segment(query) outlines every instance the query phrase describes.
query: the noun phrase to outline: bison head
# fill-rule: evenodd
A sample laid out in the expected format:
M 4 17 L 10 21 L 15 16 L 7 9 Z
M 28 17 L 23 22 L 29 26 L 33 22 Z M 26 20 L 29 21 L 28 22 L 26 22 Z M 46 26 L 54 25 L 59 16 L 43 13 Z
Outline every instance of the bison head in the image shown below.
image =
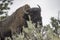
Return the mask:
M 39 5 L 37 5 L 38 7 L 29 8 L 28 10 L 24 11 L 27 15 L 31 15 L 30 16 L 32 23 L 35 23 L 37 27 L 37 22 L 39 22 L 40 25 L 42 25 L 42 21 L 41 14 L 41 9 Z

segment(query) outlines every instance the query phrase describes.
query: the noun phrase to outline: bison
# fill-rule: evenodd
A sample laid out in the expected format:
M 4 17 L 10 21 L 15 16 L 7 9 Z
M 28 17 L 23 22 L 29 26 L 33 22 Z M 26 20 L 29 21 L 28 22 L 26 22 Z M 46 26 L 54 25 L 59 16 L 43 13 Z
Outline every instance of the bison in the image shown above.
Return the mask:
M 27 25 L 26 20 L 28 20 L 24 18 L 25 16 L 24 17 L 25 14 L 24 9 L 25 11 L 29 9 L 31 7 L 27 4 L 19 8 L 10 16 L 6 18 L 1 22 L 0 23 L 0 36 L 1 40 L 5 40 L 5 37 L 9 37 L 7 36 L 11 37 L 12 40 L 13 40 L 12 37 L 12 35 L 16 34 L 20 34 L 18 33 L 22 32 L 23 28 L 23 26 L 26 26 Z M 25 23 L 26 23 L 26 24 L 25 25 Z
M 31 8 L 24 12 L 28 14 L 26 15 L 30 15 L 32 23 L 35 23 L 35 27 L 37 28 L 38 21 L 39 23 L 42 27 L 42 20 L 41 13 L 41 9 L 39 5 L 38 6 L 37 4 L 38 8 L 37 7 Z

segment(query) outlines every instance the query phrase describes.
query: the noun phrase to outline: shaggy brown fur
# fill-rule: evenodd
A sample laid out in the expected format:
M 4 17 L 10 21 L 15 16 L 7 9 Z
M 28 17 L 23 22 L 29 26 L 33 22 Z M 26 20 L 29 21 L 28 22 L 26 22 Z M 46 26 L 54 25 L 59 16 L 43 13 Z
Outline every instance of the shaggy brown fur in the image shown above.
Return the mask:
M 24 6 L 17 9 L 12 15 L 8 17 L 4 20 L 3 19 L 2 26 L 0 26 L 0 34 L 1 36 L 0 37 L 5 35 L 2 34 L 5 32 L 7 32 L 11 30 L 12 34 L 16 33 L 15 34 L 17 33 L 17 28 L 19 28 L 21 32 L 21 28 L 22 28 L 24 24 L 24 20 L 23 15 L 24 17 L 24 13 L 23 9 L 26 10 L 28 10 L 30 8 L 29 5 L 25 4 L 27 5 L 24 5 Z M 9 35 L 8 34 L 8 36 L 9 36 Z

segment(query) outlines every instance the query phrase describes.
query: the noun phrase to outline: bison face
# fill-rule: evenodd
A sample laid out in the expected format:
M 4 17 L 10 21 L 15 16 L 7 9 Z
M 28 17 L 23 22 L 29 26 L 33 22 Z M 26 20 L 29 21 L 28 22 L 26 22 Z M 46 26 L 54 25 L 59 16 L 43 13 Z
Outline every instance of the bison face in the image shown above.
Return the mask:
M 39 5 L 38 6 L 38 7 L 31 8 L 25 11 L 26 14 L 30 16 L 32 23 L 35 23 L 37 27 L 37 22 L 40 22 L 38 23 L 42 25 L 42 21 L 41 14 L 41 9 Z
M 33 20 L 37 20 L 39 16 L 40 18 L 41 16 L 41 9 L 39 5 L 37 6 L 39 7 L 29 8 L 29 9 L 25 11 L 26 19 L 28 16 L 26 15 L 30 15 L 32 21 Z

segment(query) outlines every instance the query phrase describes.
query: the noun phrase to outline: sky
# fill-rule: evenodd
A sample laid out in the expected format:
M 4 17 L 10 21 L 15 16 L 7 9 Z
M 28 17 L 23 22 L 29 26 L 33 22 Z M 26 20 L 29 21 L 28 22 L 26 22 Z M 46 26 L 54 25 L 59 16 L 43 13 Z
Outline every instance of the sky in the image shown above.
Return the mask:
M 9 11 L 9 15 L 13 15 L 11 14 L 17 10 L 15 9 L 17 9 L 22 6 L 26 4 L 30 5 L 30 7 L 37 7 L 37 4 L 40 5 L 42 11 L 41 12 L 42 19 L 43 25 L 46 25 L 50 23 L 50 18 L 53 17 L 57 18 L 58 16 L 58 11 L 60 11 L 60 0 L 14 0 L 13 3 L 14 4 L 10 6 L 11 8 Z

